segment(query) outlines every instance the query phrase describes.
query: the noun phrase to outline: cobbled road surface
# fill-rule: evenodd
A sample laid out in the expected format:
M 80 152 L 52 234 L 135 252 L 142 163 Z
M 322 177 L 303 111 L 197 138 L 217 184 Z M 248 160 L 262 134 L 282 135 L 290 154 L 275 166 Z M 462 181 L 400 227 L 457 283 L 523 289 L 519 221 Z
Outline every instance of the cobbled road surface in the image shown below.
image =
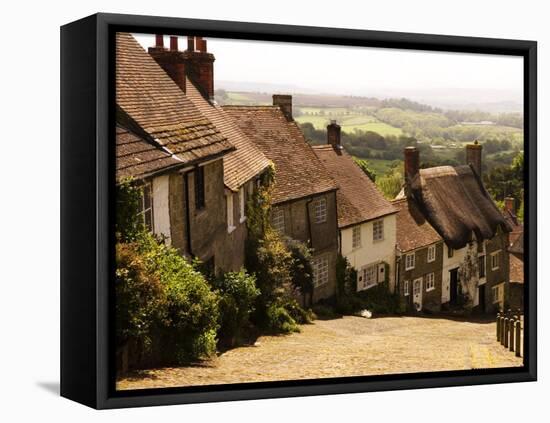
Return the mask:
M 283 336 L 261 336 L 253 345 L 234 348 L 212 359 L 196 365 L 173 368 L 162 368 L 135 372 L 117 381 L 117 389 L 131 389 L 269 381 L 420 372 L 522 366 L 523 360 L 497 343 L 495 336 L 495 321 L 467 320 L 437 317 L 383 317 L 370 319 L 348 316 L 342 318 L 327 320 L 316 320 L 313 324 L 301 326 L 301 332 Z

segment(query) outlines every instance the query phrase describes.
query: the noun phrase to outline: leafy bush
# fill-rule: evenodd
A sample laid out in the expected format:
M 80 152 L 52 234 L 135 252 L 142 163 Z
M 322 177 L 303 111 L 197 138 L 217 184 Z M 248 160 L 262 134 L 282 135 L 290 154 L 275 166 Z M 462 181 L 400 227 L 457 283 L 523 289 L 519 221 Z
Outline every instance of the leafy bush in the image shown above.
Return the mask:
M 202 274 L 190 263 L 180 256 L 177 250 L 157 241 L 151 234 L 143 234 L 141 247 L 145 250 L 149 271 L 158 277 L 166 293 L 166 300 L 160 312 L 161 319 L 160 325 L 162 352 L 161 356 L 163 361 L 168 362 L 172 361 L 181 362 L 210 356 L 215 352 L 218 315 L 218 296 L 210 288 Z
M 116 341 L 119 346 L 124 345 L 131 340 L 135 342 L 140 350 L 150 348 L 151 342 L 151 332 L 158 315 L 158 309 L 165 301 L 165 293 L 157 275 L 150 273 L 147 267 L 145 257 L 136 243 L 129 244 L 116 244 L 116 256 L 117 268 L 115 274 L 115 288 L 116 296 L 115 315 Z
M 268 306 L 266 310 L 266 318 L 267 322 L 266 329 L 269 331 L 276 333 L 286 333 L 299 332 L 300 330 L 295 320 L 291 316 L 287 310 L 283 306 L 274 303 Z
M 314 286 L 313 283 L 313 269 L 311 263 L 312 250 L 304 243 L 287 237 L 285 240 L 285 244 L 291 255 L 290 271 L 290 275 L 293 287 L 302 295 L 304 304 L 306 304 L 306 298 L 309 294 L 310 300 L 313 293 Z
M 295 322 L 299 324 L 308 324 L 313 322 L 316 318 L 315 313 L 310 309 L 305 309 L 301 307 L 295 299 L 287 299 L 282 305 Z
M 239 338 L 241 330 L 248 324 L 250 315 L 254 310 L 256 298 L 260 295 L 260 291 L 256 286 L 256 281 L 255 277 L 248 274 L 243 270 L 239 272 L 230 272 L 217 279 L 213 282 L 214 287 L 220 295 L 219 310 L 220 308 L 219 336 L 228 340 L 231 345 Z
M 117 187 L 116 198 L 116 218 L 115 229 L 116 239 L 121 242 L 131 242 L 136 241 L 145 230 L 142 219 L 139 214 L 142 190 L 131 178 L 123 180 Z

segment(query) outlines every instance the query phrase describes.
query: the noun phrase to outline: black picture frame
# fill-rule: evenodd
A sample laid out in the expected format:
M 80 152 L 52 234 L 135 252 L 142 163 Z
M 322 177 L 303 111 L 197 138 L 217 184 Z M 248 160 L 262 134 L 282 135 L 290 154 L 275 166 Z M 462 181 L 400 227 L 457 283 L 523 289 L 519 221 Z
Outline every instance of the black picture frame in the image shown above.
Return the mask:
M 537 357 L 536 244 L 537 230 L 536 183 L 537 119 L 537 43 L 528 41 L 281 25 L 99 13 L 61 27 L 61 395 L 97 409 L 314 395 L 531 381 L 537 378 Z M 523 368 L 438 372 L 278 382 L 267 382 L 200 387 L 153 389 L 123 392 L 114 391 L 113 342 L 110 320 L 112 313 L 111 293 L 108 282 L 113 268 L 113 235 L 114 127 L 114 34 L 118 31 L 145 33 L 163 33 L 239 39 L 343 45 L 522 56 L 524 61 L 525 173 L 525 254 L 528 258 L 525 268 L 525 364 Z

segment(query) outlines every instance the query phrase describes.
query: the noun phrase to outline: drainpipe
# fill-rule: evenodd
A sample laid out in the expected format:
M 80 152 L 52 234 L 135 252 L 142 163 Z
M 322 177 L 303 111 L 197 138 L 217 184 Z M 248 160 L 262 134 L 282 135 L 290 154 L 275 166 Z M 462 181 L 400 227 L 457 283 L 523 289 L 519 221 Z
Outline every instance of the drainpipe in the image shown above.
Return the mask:
M 306 215 L 307 219 L 307 223 L 309 239 L 309 247 L 313 249 L 312 244 L 313 244 L 312 239 L 312 232 L 310 214 L 310 205 L 313 201 L 313 198 L 310 198 L 306 203 L 306 211 L 307 211 Z
M 188 178 L 189 172 L 184 172 L 184 186 L 185 208 L 185 214 L 186 236 L 187 250 L 189 255 L 192 257 L 193 256 L 191 244 L 191 236 L 190 215 L 189 192 L 189 187 Z

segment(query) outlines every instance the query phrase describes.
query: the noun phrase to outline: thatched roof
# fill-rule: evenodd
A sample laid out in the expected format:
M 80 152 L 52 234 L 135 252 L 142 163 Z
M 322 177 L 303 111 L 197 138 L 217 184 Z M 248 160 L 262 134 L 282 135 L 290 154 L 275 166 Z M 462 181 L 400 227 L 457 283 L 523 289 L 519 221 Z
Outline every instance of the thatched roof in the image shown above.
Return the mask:
M 410 182 L 409 196 L 413 198 L 421 211 L 429 222 L 445 241 L 448 246 L 454 249 L 463 248 L 474 236 L 479 240 L 486 240 L 494 237 L 499 227 L 508 233 L 511 229 L 500 211 L 490 197 L 478 176 L 469 165 L 455 167 L 443 166 L 424 169 L 420 169 L 418 174 Z

